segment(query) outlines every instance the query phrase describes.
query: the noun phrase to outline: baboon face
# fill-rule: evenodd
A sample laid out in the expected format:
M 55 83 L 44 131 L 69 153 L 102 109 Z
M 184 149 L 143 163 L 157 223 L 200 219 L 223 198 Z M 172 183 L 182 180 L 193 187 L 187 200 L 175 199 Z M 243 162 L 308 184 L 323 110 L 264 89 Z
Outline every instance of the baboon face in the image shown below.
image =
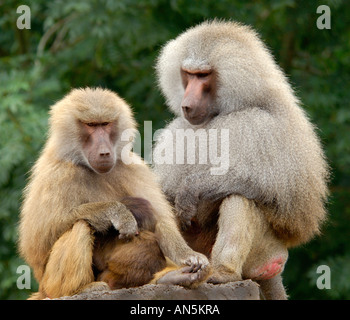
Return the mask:
M 86 167 L 98 174 L 109 173 L 114 167 L 121 155 L 122 150 L 130 141 L 122 141 L 121 136 L 125 130 L 131 130 L 133 134 L 136 130 L 135 122 L 133 118 L 131 108 L 127 105 L 125 101 L 111 91 L 99 88 L 87 88 L 83 89 L 74 89 L 64 98 L 58 102 L 51 108 L 49 149 L 53 151 L 59 159 L 70 162 L 76 165 Z
M 181 71 L 182 83 L 185 90 L 181 105 L 183 115 L 192 125 L 200 125 L 205 123 L 211 119 L 216 113 L 214 107 L 216 82 L 214 72 L 210 69 L 202 70 L 188 69 L 182 68 Z
M 114 145 L 115 145 L 116 130 L 113 122 L 103 122 L 101 123 L 97 122 L 85 123 L 81 122 L 80 127 L 82 135 L 82 149 L 85 156 L 91 168 L 98 173 L 108 173 L 114 166 L 116 162 L 116 157 Z

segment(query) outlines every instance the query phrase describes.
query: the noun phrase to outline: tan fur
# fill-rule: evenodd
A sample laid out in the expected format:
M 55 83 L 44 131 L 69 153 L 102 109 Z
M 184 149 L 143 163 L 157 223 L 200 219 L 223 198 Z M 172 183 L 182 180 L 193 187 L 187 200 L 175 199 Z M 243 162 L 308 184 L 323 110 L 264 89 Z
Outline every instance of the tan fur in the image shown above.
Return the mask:
M 157 281 L 160 279 L 169 272 L 172 271 L 174 271 L 178 269 L 178 265 L 177 265 L 173 262 L 170 259 L 166 258 L 166 264 L 167 266 L 162 270 L 158 272 L 154 275 L 154 277 L 150 283 L 153 284 L 157 284 Z
M 263 215 L 253 202 L 235 194 L 224 199 L 220 208 L 217 240 L 212 250 L 211 259 L 213 271 L 212 282 L 217 283 L 247 279 L 253 279 L 263 283 L 265 282 L 259 276 L 259 268 L 270 263 L 272 261 L 277 260 L 281 266 L 278 273 L 282 272 L 288 257 L 288 252 L 284 243 L 276 237 Z M 270 298 L 276 298 L 271 291 Z
M 169 107 L 177 117 L 166 128 L 169 132 L 160 136 L 160 141 L 155 147 L 154 153 L 159 154 L 159 148 L 172 144 L 175 151 L 177 130 L 182 129 L 204 130 L 207 135 L 213 128 L 219 132 L 215 147 L 229 149 L 229 163 L 227 172 L 222 175 L 211 175 L 211 169 L 217 165 L 210 163 L 199 163 L 198 158 L 202 151 L 196 144 L 195 149 L 196 160 L 186 158 L 184 164 L 155 164 L 154 168 L 160 179 L 163 190 L 176 208 L 176 212 L 182 224 L 197 221 L 201 229 L 216 228 L 216 224 L 207 216 L 216 213 L 205 209 L 205 205 L 222 202 L 219 213 L 217 238 L 212 250 L 211 259 L 214 269 L 212 280 L 217 282 L 249 276 L 258 263 L 263 263 L 267 257 L 281 254 L 286 259 L 286 248 L 307 242 L 320 232 L 320 227 L 326 216 L 325 203 L 327 195 L 328 169 L 319 139 L 282 71 L 277 65 L 267 48 L 251 28 L 236 22 L 213 21 L 205 22 L 186 31 L 165 45 L 157 61 L 159 84 Z M 209 107 L 218 114 L 205 123 L 192 126 L 184 117 L 181 106 L 185 90 L 181 77 L 181 69 L 192 70 L 212 70 L 216 76 L 215 102 Z M 222 129 L 230 130 L 228 138 L 219 136 Z M 193 242 L 197 251 L 199 244 Z
M 107 282 L 111 290 L 112 289 L 126 288 L 140 286 L 148 283 L 153 279 L 153 275 L 166 267 L 166 260 L 159 246 L 158 236 L 154 233 L 156 222 L 151 205 L 149 201 L 140 198 L 126 197 L 120 201 L 133 213 L 138 225 L 138 235 L 127 241 L 120 239 L 117 231 L 112 228 L 107 232 L 99 233 L 95 233 L 95 242 L 93 256 L 94 271 L 97 276 L 97 280 Z
M 104 248 L 104 260 L 107 262 L 103 272 L 98 276 L 97 280 L 104 281 L 109 284 L 110 289 L 116 289 L 140 286 L 148 283 L 152 280 L 155 274 L 166 267 L 166 260 L 158 245 L 157 237 L 152 232 L 146 231 L 142 231 L 138 236 L 125 243 L 114 243 L 113 248 Z
M 120 142 L 120 135 L 124 129 L 135 130 L 135 123 L 129 106 L 114 93 L 108 90 L 87 88 L 85 89 L 75 89 L 51 108 L 50 127 L 48 139 L 40 157 L 32 169 L 30 180 L 24 191 L 24 199 L 20 216 L 19 235 L 19 249 L 22 256 L 34 270 L 34 274 L 45 294 L 53 296 L 73 293 L 91 280 L 91 256 L 89 232 L 79 220 L 86 220 L 96 231 L 104 231 L 113 225 L 122 234 L 128 237 L 133 236 L 138 229 L 134 216 L 118 200 L 130 195 L 150 200 L 157 222 L 156 231 L 162 251 L 179 265 L 188 264 L 202 265 L 204 269 L 208 264 L 206 257 L 189 248 L 179 232 L 170 206 L 162 193 L 152 172 L 140 159 L 136 164 L 125 165 L 121 160 L 121 151 L 129 142 Z M 83 152 L 80 137 L 79 121 L 87 122 L 113 122 L 118 139 L 115 144 L 116 164 L 109 173 L 99 174 L 92 170 Z M 75 257 L 79 261 L 78 265 L 83 264 L 86 268 L 72 269 Z M 58 259 L 63 259 L 66 263 L 58 263 Z M 59 248 L 64 247 L 68 249 L 67 253 Z M 75 233 L 76 228 L 82 228 L 80 232 Z
M 86 268 L 86 266 L 91 266 L 92 264 L 93 236 L 92 238 L 89 225 L 83 221 L 76 222 L 71 230 L 67 231 L 57 240 L 52 248 L 49 260 L 46 266 L 44 275 L 41 282 L 40 292 L 49 293 L 49 298 L 55 298 L 66 295 L 72 295 L 78 292 L 76 291 L 94 281 L 94 275 L 91 268 Z
M 189 288 L 193 289 L 198 287 L 202 283 L 206 282 L 211 273 L 211 268 L 202 269 L 196 270 L 192 267 L 189 266 L 181 268 L 168 258 L 166 260 L 166 267 L 162 270 L 156 273 L 153 279 L 150 283 L 153 284 L 175 284 L 183 286 Z

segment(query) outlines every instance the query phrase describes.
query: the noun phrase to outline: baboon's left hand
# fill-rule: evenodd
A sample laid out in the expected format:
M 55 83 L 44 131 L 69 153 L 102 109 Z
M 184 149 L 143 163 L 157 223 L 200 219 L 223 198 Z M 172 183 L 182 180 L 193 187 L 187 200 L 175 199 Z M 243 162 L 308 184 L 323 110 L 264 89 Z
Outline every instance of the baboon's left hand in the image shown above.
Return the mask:
M 208 274 L 205 268 L 203 271 L 202 269 L 196 270 L 197 269 L 193 266 L 187 266 L 182 268 L 171 271 L 165 274 L 164 276 L 157 280 L 157 284 L 163 284 L 180 285 L 186 287 L 192 287 L 197 284 L 204 281 L 207 277 Z
M 182 261 L 182 265 L 183 264 L 192 268 L 192 273 L 200 271 L 203 274 L 209 273 L 210 268 L 209 261 L 206 256 L 200 253 L 196 252 L 193 251 L 187 258 Z

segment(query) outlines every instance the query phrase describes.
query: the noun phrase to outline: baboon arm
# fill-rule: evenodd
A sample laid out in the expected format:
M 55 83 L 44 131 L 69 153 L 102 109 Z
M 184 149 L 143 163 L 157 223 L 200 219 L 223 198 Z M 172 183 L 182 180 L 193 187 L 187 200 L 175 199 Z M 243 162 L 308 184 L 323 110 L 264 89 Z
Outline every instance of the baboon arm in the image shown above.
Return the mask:
M 79 221 L 85 221 L 91 226 L 93 230 L 101 232 L 106 230 L 113 225 L 119 232 L 119 238 L 128 238 L 137 234 L 138 230 L 136 220 L 130 211 L 120 202 L 115 201 L 113 202 L 98 202 L 82 204 L 72 209 L 64 208 L 55 208 L 50 215 L 46 216 L 46 222 L 35 216 L 31 221 L 28 217 L 25 224 L 20 225 L 22 229 L 20 241 L 21 252 L 33 269 L 37 280 L 40 281 L 43 275 L 44 269 L 50 253 L 51 248 L 64 233 L 70 230 Z M 38 220 L 36 224 L 32 223 L 35 217 Z
M 204 269 L 209 266 L 209 261 L 203 254 L 193 251 L 188 245 L 181 234 L 175 219 L 173 209 L 160 190 L 151 171 L 146 166 L 141 166 L 138 168 L 130 166 L 129 170 L 133 170 L 130 176 L 130 184 L 134 186 L 133 191 L 133 196 L 144 198 L 149 200 L 154 211 L 155 217 L 157 222 L 156 227 L 156 232 L 159 237 L 159 243 L 164 255 L 168 257 L 177 264 L 181 266 L 185 265 L 190 266 L 195 265 L 202 269 Z
M 132 213 L 120 202 L 115 201 L 113 202 L 96 202 L 83 204 L 71 210 L 70 217 L 72 224 L 79 220 L 84 220 L 88 222 L 96 231 L 106 231 L 109 227 L 113 225 L 115 229 L 119 231 L 121 238 L 133 236 L 137 233 L 137 223 Z

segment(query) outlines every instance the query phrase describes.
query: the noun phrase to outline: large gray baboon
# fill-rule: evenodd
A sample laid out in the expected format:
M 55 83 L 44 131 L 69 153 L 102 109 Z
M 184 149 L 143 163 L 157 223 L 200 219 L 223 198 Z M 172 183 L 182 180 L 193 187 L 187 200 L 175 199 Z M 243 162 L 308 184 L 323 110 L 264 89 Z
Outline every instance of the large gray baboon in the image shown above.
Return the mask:
M 328 169 L 320 143 L 314 130 L 285 76 L 260 38 L 251 28 L 235 22 L 212 21 L 203 23 L 188 30 L 164 46 L 157 62 L 159 84 L 169 107 L 176 117 L 165 129 L 159 137 L 154 150 L 154 169 L 160 178 L 162 187 L 168 198 L 175 206 L 177 215 L 183 227 L 185 237 L 193 249 L 205 253 L 210 259 L 213 270 L 210 282 L 218 283 L 248 278 L 258 280 L 266 297 L 273 299 L 286 298 L 281 276 L 287 257 L 287 248 L 307 242 L 319 232 L 320 225 L 326 215 L 324 204 L 327 194 Z M 185 129 L 188 138 L 191 131 L 198 137 L 204 132 L 208 139 L 206 147 L 199 148 L 198 143 L 185 144 L 186 150 L 178 150 L 184 135 L 177 134 Z M 211 153 L 216 149 L 228 151 L 225 170 L 220 173 Z M 180 157 L 174 153 L 181 151 L 189 156 L 180 164 L 175 163 Z M 173 149 L 174 156 L 165 158 L 163 153 Z M 228 131 L 227 135 L 221 134 L 224 130 Z M 187 152 L 194 147 L 194 152 Z

